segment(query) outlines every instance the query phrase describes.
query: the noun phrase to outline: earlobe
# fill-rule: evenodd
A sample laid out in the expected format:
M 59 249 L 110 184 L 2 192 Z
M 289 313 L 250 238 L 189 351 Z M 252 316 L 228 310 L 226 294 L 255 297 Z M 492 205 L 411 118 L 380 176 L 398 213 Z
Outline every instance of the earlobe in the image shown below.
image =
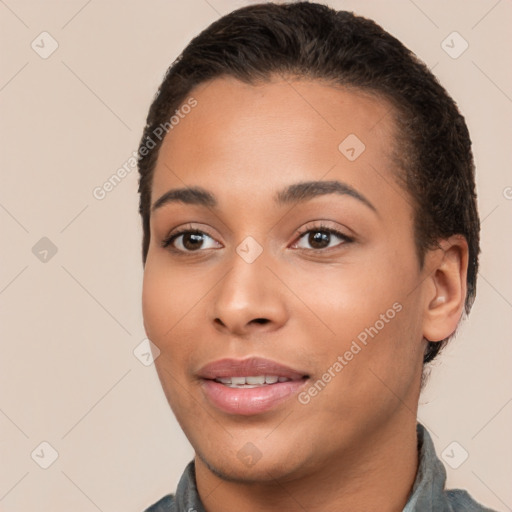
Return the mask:
M 423 335 L 425 339 L 434 342 L 442 341 L 454 333 L 463 313 L 466 296 L 467 285 L 468 247 L 466 239 L 461 235 L 454 235 L 450 238 L 440 241 L 439 248 L 427 255 L 426 262 L 430 261 L 430 274 L 426 281 L 426 295 L 423 326 Z

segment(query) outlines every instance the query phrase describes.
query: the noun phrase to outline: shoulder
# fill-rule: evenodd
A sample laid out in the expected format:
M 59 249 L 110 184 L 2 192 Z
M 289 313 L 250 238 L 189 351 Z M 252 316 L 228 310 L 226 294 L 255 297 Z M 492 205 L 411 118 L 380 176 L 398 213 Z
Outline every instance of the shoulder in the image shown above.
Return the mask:
M 187 466 L 180 479 L 175 493 L 166 495 L 143 512 L 205 512 L 199 497 L 196 486 L 194 461 L 192 460 Z
M 157 502 L 145 510 L 144 512 L 175 512 L 175 504 L 174 495 L 170 494 L 165 496 Z
M 419 422 L 417 425 L 419 460 L 417 474 L 410 497 L 403 512 L 422 512 L 426 510 L 434 510 L 438 512 L 495 512 L 476 502 L 467 491 L 459 489 L 446 489 L 446 469 L 436 454 L 435 448 L 431 437 L 425 428 Z
M 450 509 L 454 512 L 495 512 L 494 510 L 487 508 L 480 504 L 475 501 L 467 491 L 458 489 L 454 489 L 450 490 L 445 490 L 445 496 L 447 501 L 450 505 Z

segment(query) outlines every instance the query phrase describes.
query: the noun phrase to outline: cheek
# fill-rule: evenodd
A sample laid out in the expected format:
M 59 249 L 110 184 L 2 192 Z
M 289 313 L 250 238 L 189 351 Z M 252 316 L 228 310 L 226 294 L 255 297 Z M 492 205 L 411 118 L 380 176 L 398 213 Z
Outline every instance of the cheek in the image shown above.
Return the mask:
M 170 266 L 164 262 L 162 257 L 149 254 L 144 271 L 142 294 L 142 309 L 145 329 L 149 338 L 162 349 L 164 345 L 168 344 L 167 340 L 172 339 L 172 331 L 178 323 L 187 313 L 193 305 L 194 290 L 190 282 L 184 283 L 183 274 Z
M 294 279 L 293 289 L 300 290 L 300 296 L 311 308 L 319 319 L 330 328 L 332 337 L 345 341 L 354 338 L 361 332 L 377 323 L 380 328 L 385 321 L 386 331 L 392 323 L 399 323 L 396 309 L 402 308 L 409 299 L 408 295 L 414 287 L 415 270 L 411 264 L 409 269 L 405 263 L 394 263 L 392 258 L 373 258 L 367 262 L 356 262 L 336 267 L 320 268 L 297 274 Z
M 190 348 L 183 340 L 194 339 L 190 332 L 186 332 L 187 321 L 197 301 L 197 294 L 190 285 L 189 278 L 185 283 L 184 273 L 172 268 L 164 258 L 148 254 L 144 273 L 142 293 L 142 309 L 145 329 L 147 336 L 160 350 L 160 354 L 155 361 L 155 365 L 161 384 L 171 408 L 176 412 L 176 408 L 185 410 L 188 415 L 194 416 L 193 411 L 188 411 L 190 404 L 180 396 L 179 390 L 183 388 L 184 378 L 182 371 L 187 367 L 187 360 L 190 355 Z
M 318 317 L 330 329 L 326 336 L 314 336 L 316 348 L 324 354 L 322 364 L 327 369 L 341 356 L 347 353 L 347 367 L 342 370 L 348 380 L 369 378 L 369 366 L 387 379 L 401 378 L 410 379 L 417 368 L 417 361 L 421 359 L 421 298 L 418 283 L 418 267 L 413 253 L 400 253 L 389 247 L 382 251 L 372 251 L 368 258 L 361 258 L 342 266 L 325 269 L 320 268 L 315 272 L 304 273 L 296 287 L 307 300 Z M 318 320 L 311 316 L 311 322 L 318 324 Z
M 181 265 L 171 265 L 165 254 L 148 255 L 144 275 L 142 293 L 142 309 L 145 329 L 147 336 L 160 350 L 160 356 L 154 361 L 163 387 L 171 406 L 183 400 L 176 393 L 176 388 L 181 389 L 187 378 L 186 373 L 198 351 L 190 349 L 192 345 L 196 350 L 201 346 L 198 340 L 204 338 L 205 318 L 205 305 L 209 299 L 208 291 L 213 287 L 210 276 L 186 269 Z M 188 407 L 184 400 L 183 407 Z
M 171 294 L 167 293 L 168 285 L 164 279 L 159 278 L 151 265 L 146 264 L 143 281 L 142 296 L 142 310 L 145 330 L 148 337 L 161 348 L 161 341 L 166 331 L 170 328 L 169 313 L 173 309 L 170 300 Z

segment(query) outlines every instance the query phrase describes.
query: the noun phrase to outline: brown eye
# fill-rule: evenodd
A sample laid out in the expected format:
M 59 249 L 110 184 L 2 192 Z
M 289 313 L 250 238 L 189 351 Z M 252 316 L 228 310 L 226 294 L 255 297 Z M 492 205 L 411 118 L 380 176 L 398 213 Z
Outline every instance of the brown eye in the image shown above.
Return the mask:
M 181 235 L 182 239 L 182 244 L 185 249 L 192 251 L 196 250 L 201 248 L 201 247 L 204 242 L 204 238 L 202 234 L 192 233 L 186 233 Z
M 353 239 L 331 228 L 313 228 L 315 229 L 310 229 L 303 233 L 294 247 L 301 249 L 312 250 L 321 250 L 331 248 L 352 242 Z
M 322 249 L 328 247 L 330 242 L 331 234 L 327 232 L 319 231 L 311 231 L 308 235 L 308 242 L 313 249 Z
M 195 230 L 186 230 L 174 234 L 162 242 L 163 248 L 168 248 L 177 252 L 181 252 L 185 253 L 190 252 L 197 252 L 202 249 L 218 248 L 220 245 L 210 236 L 203 232 Z

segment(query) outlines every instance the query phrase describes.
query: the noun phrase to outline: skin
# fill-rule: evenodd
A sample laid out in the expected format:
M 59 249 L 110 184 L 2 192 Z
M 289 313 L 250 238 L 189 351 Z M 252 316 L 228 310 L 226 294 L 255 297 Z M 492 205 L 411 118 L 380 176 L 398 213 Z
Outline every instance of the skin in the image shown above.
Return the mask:
M 162 352 L 155 364 L 168 402 L 194 449 L 198 490 L 207 512 L 307 510 L 311 511 L 360 510 L 402 511 L 411 490 L 417 470 L 416 420 L 425 338 L 438 342 L 454 331 L 461 315 L 466 292 L 467 244 L 458 235 L 439 242 L 441 248 L 428 252 L 421 268 L 414 245 L 412 201 L 395 180 L 396 166 L 389 155 L 396 139 L 389 103 L 377 97 L 309 80 L 276 78 L 264 84 L 248 85 L 229 77 L 203 84 L 191 93 L 199 103 L 165 138 L 156 166 L 152 188 L 152 203 L 172 188 L 200 186 L 216 195 L 216 208 L 173 202 L 151 212 L 151 241 L 144 273 L 143 312 L 147 335 Z M 266 357 L 311 376 L 304 389 L 320 379 L 359 334 L 372 325 L 397 302 L 403 309 L 315 396 L 305 405 L 294 397 L 273 410 L 253 416 L 236 416 L 219 411 L 206 398 L 196 373 L 204 364 L 223 358 Z M 276 205 L 274 194 L 289 185 L 310 180 L 338 180 L 352 186 L 372 204 L 376 211 L 350 195 L 329 194 L 294 204 Z M 203 248 L 177 253 L 161 246 L 162 240 L 182 226 L 205 231 Z M 328 249 L 311 245 L 307 235 L 318 232 L 320 223 L 353 238 L 351 243 L 331 235 Z M 353 163 L 337 149 L 348 134 L 356 134 L 367 148 Z M 256 240 L 264 251 L 253 263 L 247 263 L 234 250 L 249 235 Z M 262 457 L 250 467 L 236 455 L 248 443 L 252 443 Z

